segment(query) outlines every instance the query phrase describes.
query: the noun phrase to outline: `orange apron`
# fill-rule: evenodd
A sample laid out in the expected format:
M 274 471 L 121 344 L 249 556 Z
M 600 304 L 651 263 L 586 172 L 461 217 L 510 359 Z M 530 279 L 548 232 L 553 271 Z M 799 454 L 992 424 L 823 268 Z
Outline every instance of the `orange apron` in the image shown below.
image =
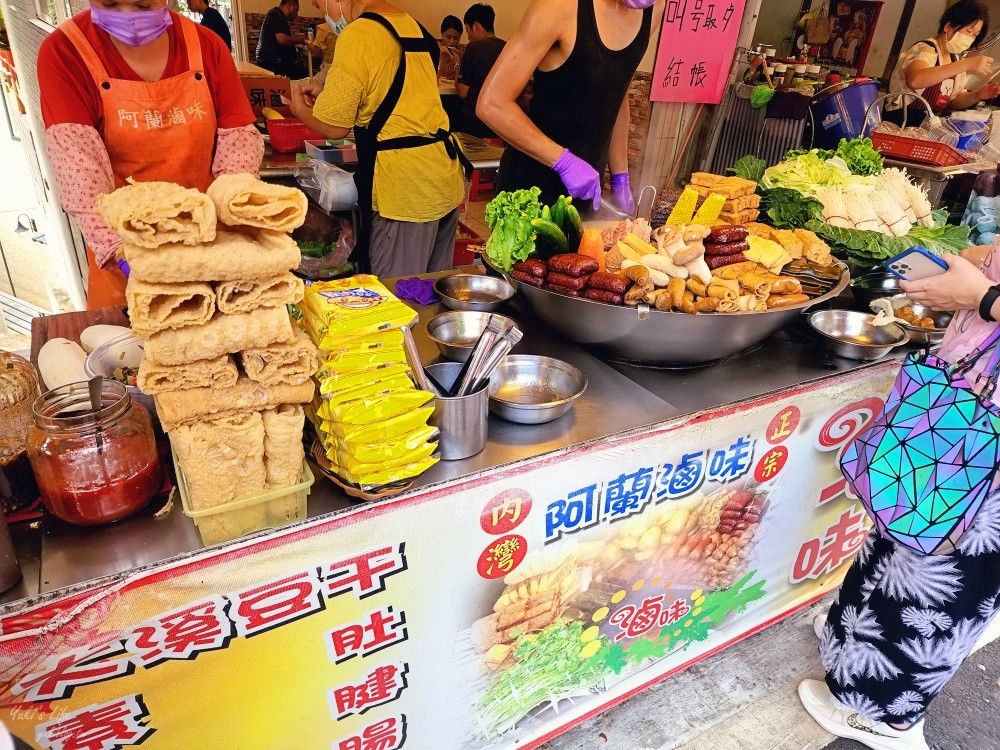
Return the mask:
M 174 23 L 179 23 L 184 37 L 188 61 L 187 71 L 174 77 L 152 82 L 110 78 L 104 66 L 78 26 L 71 19 L 60 26 L 82 58 L 100 91 L 104 115 L 100 133 L 110 158 L 116 188 L 123 186 L 130 177 L 138 182 L 165 181 L 205 191 L 213 179 L 211 169 L 217 129 L 215 106 L 205 75 L 197 25 L 183 17 L 172 13 Z M 98 268 L 93 252 L 88 248 L 88 309 L 110 306 L 124 306 L 126 279 L 118 268 Z

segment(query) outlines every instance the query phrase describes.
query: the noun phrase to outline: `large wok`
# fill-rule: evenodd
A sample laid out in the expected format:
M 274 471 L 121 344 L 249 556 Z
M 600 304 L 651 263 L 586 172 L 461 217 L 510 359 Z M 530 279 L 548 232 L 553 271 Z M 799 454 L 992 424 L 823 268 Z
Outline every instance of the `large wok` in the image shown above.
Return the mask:
M 692 366 L 720 360 L 759 343 L 789 323 L 804 310 L 835 297 L 845 289 L 850 279 L 846 266 L 838 261 L 841 268 L 841 279 L 830 292 L 795 307 L 758 312 L 726 314 L 691 314 L 659 311 L 648 306 L 632 307 L 611 305 L 581 298 L 574 298 L 509 280 L 535 316 L 550 328 L 602 358 L 644 366 Z

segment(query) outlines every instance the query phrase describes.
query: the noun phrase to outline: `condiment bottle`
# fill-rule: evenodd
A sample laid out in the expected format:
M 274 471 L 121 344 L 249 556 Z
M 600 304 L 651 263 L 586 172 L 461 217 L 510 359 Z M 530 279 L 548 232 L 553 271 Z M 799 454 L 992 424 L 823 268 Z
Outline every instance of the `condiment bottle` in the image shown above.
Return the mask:
M 108 523 L 128 516 L 145 506 L 161 486 L 162 472 L 149 415 L 142 406 L 132 401 L 123 383 L 106 379 L 102 386 L 102 400 L 98 411 L 91 411 L 87 384 L 73 384 L 52 390 L 39 397 L 33 404 L 33 425 L 29 434 L 27 450 L 39 487 L 43 503 L 52 514 L 67 522 L 83 525 Z
M 32 404 L 39 394 L 38 382 L 33 368 L 27 360 L 15 354 L 0 351 L 0 509 L 4 513 L 10 513 L 35 501 L 38 496 L 38 488 L 26 452 L 26 440 L 32 424 Z
M 776 84 L 786 85 L 786 80 L 789 85 L 790 83 L 790 74 L 788 66 L 783 63 L 776 63 L 773 69 L 773 73 Z

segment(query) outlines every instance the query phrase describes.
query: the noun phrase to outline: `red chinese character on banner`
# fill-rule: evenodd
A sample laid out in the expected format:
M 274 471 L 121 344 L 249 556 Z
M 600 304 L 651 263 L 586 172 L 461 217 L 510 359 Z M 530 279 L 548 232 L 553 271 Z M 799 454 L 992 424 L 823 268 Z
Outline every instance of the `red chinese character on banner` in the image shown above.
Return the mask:
M 324 606 L 320 583 L 316 570 L 307 570 L 287 577 L 231 594 L 227 597 L 233 602 L 231 617 L 240 636 L 250 637 L 323 610 Z
M 363 682 L 342 685 L 331 690 L 329 695 L 333 716 L 337 721 L 351 715 L 361 714 L 373 707 L 385 704 L 397 699 L 407 685 L 405 677 L 409 666 L 405 663 L 393 663 L 378 667 L 368 673 Z
M 789 453 L 785 446 L 776 446 L 767 451 L 762 457 L 755 468 L 754 473 L 755 480 L 759 483 L 763 483 L 772 480 L 780 473 L 787 461 Z
M 222 597 L 214 597 L 161 616 L 155 620 L 135 627 L 125 640 L 126 647 L 133 656 L 133 661 L 138 665 L 148 668 L 170 659 L 189 659 L 201 652 L 224 648 L 233 636 L 233 627 L 225 612 L 226 600 Z
M 326 597 L 331 598 L 351 590 L 361 599 L 382 591 L 386 588 L 384 579 L 406 569 L 406 562 L 403 543 L 370 551 L 326 565 L 323 576 L 326 586 Z
M 481 527 L 487 534 L 496 535 L 508 533 L 518 526 L 527 516 L 530 511 L 533 502 L 531 496 L 523 490 L 513 489 L 499 493 L 487 503 L 482 512 L 480 518 Z
M 114 658 L 125 654 L 125 648 L 119 640 L 108 644 L 80 647 L 59 655 L 49 657 L 43 664 L 42 670 L 28 675 L 20 680 L 11 690 L 15 695 L 23 696 L 26 701 L 40 701 L 68 698 L 77 686 L 91 684 L 131 674 L 136 667 L 129 658 Z
M 881 411 L 884 405 L 883 399 L 876 397 L 869 397 L 844 407 L 833 414 L 822 427 L 817 439 L 817 448 L 822 451 L 836 450 L 838 463 L 844 450 L 871 422 Z M 839 478 L 820 491 L 817 505 L 821 505 L 844 494 L 853 497 L 847 490 L 847 484 L 843 477 Z
M 327 643 L 331 658 L 334 663 L 340 663 L 358 655 L 365 656 L 407 639 L 407 630 L 404 626 L 405 620 L 404 613 L 394 611 L 390 605 L 372 612 L 365 619 L 339 627 L 330 632 Z
M 337 750 L 397 750 L 403 746 L 406 736 L 406 718 L 403 714 L 380 720 L 367 726 L 358 734 L 347 738 L 338 742 Z
M 518 567 L 527 553 L 527 540 L 522 536 L 511 534 L 492 541 L 480 555 L 477 564 L 477 571 L 483 579 L 495 579 L 503 577 Z
M 152 727 L 143 725 L 142 721 L 148 714 L 140 696 L 132 695 L 107 703 L 92 705 L 56 720 L 37 725 L 35 729 L 35 739 L 43 747 L 52 750 L 114 750 L 139 744 L 155 731 Z
M 638 608 L 631 605 L 624 606 L 611 615 L 609 622 L 620 627 L 620 631 L 613 640 L 618 641 L 624 638 L 637 638 L 643 636 L 657 626 L 662 627 L 675 623 L 689 613 L 691 608 L 685 599 L 675 599 L 670 605 L 663 607 L 663 594 L 646 598 Z
M 868 534 L 865 522 L 866 515 L 855 505 L 841 514 L 836 523 L 827 529 L 823 537 L 810 539 L 800 547 L 790 575 L 791 583 L 799 583 L 808 579 L 816 579 L 837 569 L 846 561 L 852 558 L 863 545 Z
M 772 444 L 777 444 L 782 442 L 794 433 L 801 419 L 801 412 L 799 408 L 793 405 L 790 405 L 777 414 L 772 420 L 768 426 L 765 433 L 765 437 L 768 442 Z

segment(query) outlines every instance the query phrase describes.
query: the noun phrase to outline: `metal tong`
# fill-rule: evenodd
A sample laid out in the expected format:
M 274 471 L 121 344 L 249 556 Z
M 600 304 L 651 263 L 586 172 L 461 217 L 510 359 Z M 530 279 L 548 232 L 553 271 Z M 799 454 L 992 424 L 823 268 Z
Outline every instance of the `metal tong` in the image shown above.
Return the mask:
M 522 333 L 511 325 L 502 324 L 495 316 L 490 316 L 485 328 L 448 395 L 456 397 L 468 395 L 480 389 L 502 359 L 521 338 Z
M 442 396 L 447 395 L 447 392 L 435 378 L 426 371 L 422 363 L 413 334 L 409 327 L 404 325 L 400 327 L 403 334 L 404 351 L 418 388 Z

